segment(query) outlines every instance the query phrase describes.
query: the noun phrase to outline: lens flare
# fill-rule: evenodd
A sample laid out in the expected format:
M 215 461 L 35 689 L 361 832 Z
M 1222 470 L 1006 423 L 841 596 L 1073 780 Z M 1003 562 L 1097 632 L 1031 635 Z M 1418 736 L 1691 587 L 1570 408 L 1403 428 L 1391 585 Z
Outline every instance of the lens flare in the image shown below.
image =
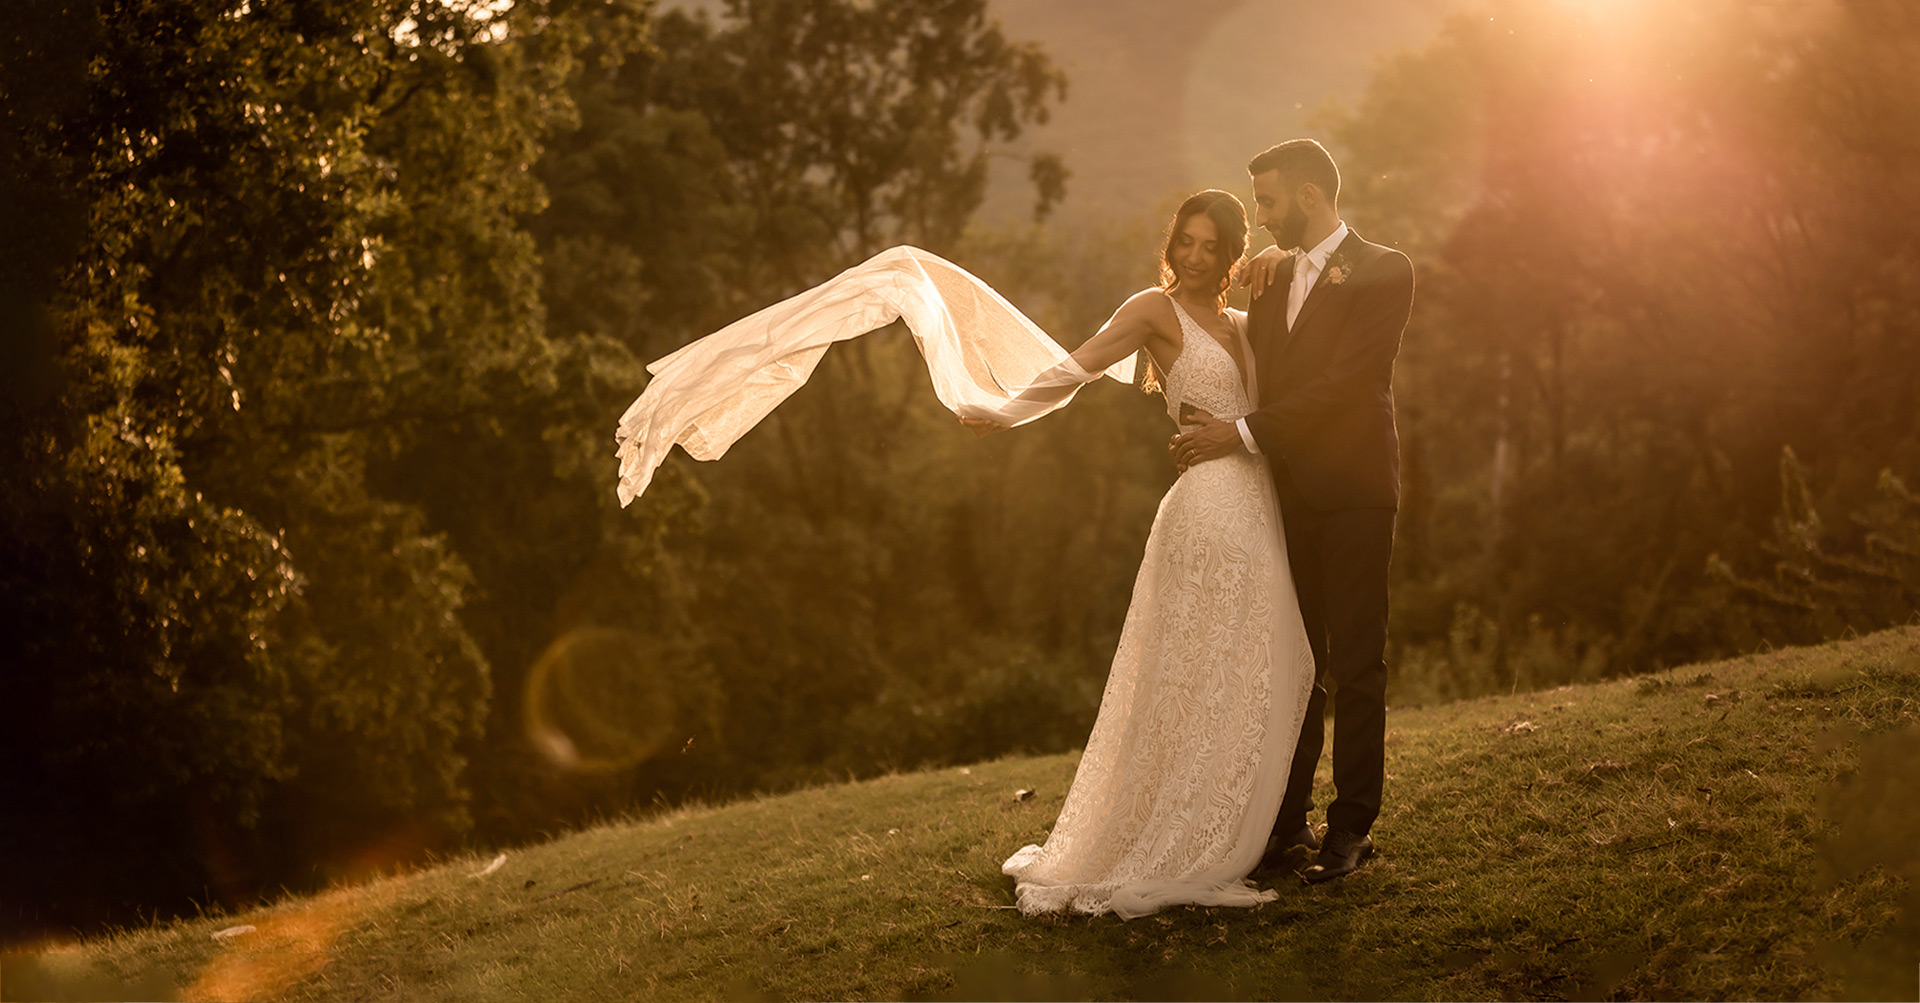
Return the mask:
M 631 631 L 607 628 L 584 628 L 561 635 L 537 660 L 527 679 L 523 714 L 530 743 L 552 764 L 569 771 L 587 773 L 617 772 L 635 766 L 657 753 L 674 735 L 678 710 L 667 674 L 648 654 L 652 647 L 646 638 Z

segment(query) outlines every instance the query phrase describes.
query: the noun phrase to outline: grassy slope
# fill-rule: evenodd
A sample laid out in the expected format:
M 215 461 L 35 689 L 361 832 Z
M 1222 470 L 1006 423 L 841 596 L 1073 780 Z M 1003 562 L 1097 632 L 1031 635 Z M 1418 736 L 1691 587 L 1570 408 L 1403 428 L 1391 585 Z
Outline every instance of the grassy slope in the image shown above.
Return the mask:
M 377 999 L 1079 997 L 1803 998 L 1858 994 L 1912 999 L 1920 950 L 1915 903 L 1920 806 L 1909 772 L 1920 744 L 1920 627 L 1817 648 L 1792 650 L 1619 682 L 1395 712 L 1389 723 L 1387 810 L 1374 832 L 1382 854 L 1359 875 L 1320 889 L 1283 879 L 1280 900 L 1253 910 L 1183 908 L 1126 924 L 1109 917 L 1021 918 L 997 866 L 1018 845 L 1043 839 L 1074 771 L 1075 755 L 1017 759 L 824 788 L 599 828 L 516 853 L 485 878 L 474 859 L 234 916 L 141 930 L 7 964 L 8 998 L 55 994 L 61 985 L 152 997 Z M 243 921 L 258 931 L 216 944 L 210 932 Z M 1836 844 L 1877 867 L 1827 859 Z

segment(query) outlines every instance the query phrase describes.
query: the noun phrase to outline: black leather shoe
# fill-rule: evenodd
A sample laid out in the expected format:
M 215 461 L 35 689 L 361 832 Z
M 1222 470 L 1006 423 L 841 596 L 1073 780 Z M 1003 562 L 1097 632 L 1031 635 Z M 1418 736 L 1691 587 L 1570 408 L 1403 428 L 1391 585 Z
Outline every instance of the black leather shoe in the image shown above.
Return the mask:
M 1373 854 L 1373 844 L 1368 836 L 1340 830 L 1329 830 L 1314 864 L 1301 873 L 1302 878 L 1309 883 L 1320 883 L 1341 877 L 1354 871 Z
M 1277 830 L 1271 834 L 1260 862 L 1256 870 L 1282 870 L 1295 871 L 1320 849 L 1321 842 L 1310 824 L 1305 824 L 1290 834 Z

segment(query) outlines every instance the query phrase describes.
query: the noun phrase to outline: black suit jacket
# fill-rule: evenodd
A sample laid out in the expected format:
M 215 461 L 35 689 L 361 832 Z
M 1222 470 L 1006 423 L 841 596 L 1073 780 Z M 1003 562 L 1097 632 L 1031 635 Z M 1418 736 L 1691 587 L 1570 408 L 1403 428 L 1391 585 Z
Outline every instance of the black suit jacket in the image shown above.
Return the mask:
M 1289 331 L 1286 322 L 1287 291 L 1292 277 L 1291 263 L 1249 310 L 1249 334 L 1259 375 L 1260 407 L 1244 419 L 1258 447 L 1269 459 L 1284 500 L 1290 484 L 1299 499 L 1316 509 L 1397 508 L 1399 451 L 1391 384 L 1393 365 L 1411 309 L 1414 281 L 1410 260 L 1399 251 L 1366 241 L 1350 230 L 1327 263 Z M 1344 273 L 1339 281 L 1331 280 L 1336 267 Z

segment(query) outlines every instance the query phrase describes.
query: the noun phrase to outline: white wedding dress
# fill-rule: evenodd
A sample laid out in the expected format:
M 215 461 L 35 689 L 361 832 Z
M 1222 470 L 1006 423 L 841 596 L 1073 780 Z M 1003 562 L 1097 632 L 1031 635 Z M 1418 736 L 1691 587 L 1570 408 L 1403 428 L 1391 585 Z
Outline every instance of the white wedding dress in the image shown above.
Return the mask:
M 1263 854 L 1284 791 L 1314 672 L 1283 543 L 1277 500 L 1266 459 L 1241 451 L 1191 467 L 1169 488 L 1156 514 L 1097 718 L 1065 802 L 1045 845 L 1022 847 L 1002 868 L 1015 879 L 1018 908 L 1029 914 L 1058 910 L 1137 917 L 1174 904 L 1253 905 L 1276 897 L 1244 881 Z M 1176 421 L 1185 403 L 1229 421 L 1247 414 L 1256 392 L 1242 383 L 1233 357 L 1175 304 L 1185 343 L 1162 383 L 1169 413 Z M 1245 353 L 1244 315 L 1234 314 Z
M 1063 807 L 1045 845 L 1023 847 L 1003 864 L 1026 914 L 1063 910 L 1137 917 L 1173 904 L 1252 905 L 1275 898 L 1245 880 L 1263 853 L 1284 789 L 1314 673 L 1283 542 L 1278 505 L 1266 459 L 1240 451 L 1190 468 L 1170 487 L 1156 514 L 1095 724 Z M 937 397 L 957 414 L 1021 425 L 1069 403 L 1080 386 L 1097 378 L 996 292 L 958 266 L 917 248 L 896 246 L 798 295 L 761 310 L 650 364 L 654 378 L 621 419 L 617 435 L 622 505 L 640 496 L 673 445 L 702 460 L 714 460 L 805 382 L 829 346 L 903 320 L 923 352 Z M 1233 355 L 1175 305 L 1184 345 L 1162 381 L 1168 410 L 1177 422 L 1183 403 L 1230 421 L 1249 412 L 1257 389 L 1242 382 Z M 1126 383 L 1133 371 L 1131 357 L 1104 371 Z M 1244 315 L 1234 313 L 1239 350 L 1247 356 Z

